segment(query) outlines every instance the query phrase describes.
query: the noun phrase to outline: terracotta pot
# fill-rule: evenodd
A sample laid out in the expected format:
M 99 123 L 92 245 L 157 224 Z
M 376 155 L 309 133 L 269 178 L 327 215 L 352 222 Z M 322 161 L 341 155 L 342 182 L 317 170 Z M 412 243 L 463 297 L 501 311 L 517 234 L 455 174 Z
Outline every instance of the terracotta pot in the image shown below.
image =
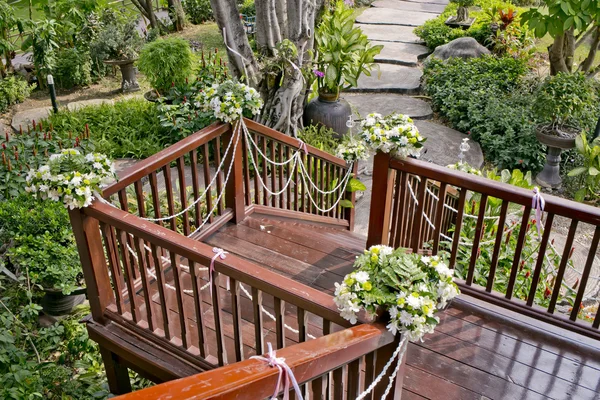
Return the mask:
M 339 94 L 319 93 L 319 96 L 311 101 L 304 109 L 303 121 L 305 126 L 314 125 L 322 125 L 326 126 L 334 131 L 337 137 L 341 137 L 348 133 L 348 128 L 346 124 L 348 117 L 353 114 L 349 103 L 342 99 L 339 99 Z
M 555 135 L 549 135 L 543 132 L 538 128 L 536 131 L 536 137 L 541 143 L 550 147 L 558 148 L 564 150 L 575 148 L 576 144 L 575 143 L 576 138 L 566 138 Z

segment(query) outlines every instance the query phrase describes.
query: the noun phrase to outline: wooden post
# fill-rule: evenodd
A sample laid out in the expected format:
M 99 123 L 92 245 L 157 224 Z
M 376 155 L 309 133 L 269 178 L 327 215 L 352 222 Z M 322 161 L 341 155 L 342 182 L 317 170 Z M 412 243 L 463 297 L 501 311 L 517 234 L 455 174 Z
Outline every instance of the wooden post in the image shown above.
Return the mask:
M 394 184 L 394 171 L 389 170 L 390 154 L 379 152 L 374 157 L 372 181 L 372 192 L 367 244 L 367 249 L 371 246 L 381 244 L 388 245 L 392 197 Z
M 83 211 L 77 209 L 68 211 L 77 246 L 87 290 L 88 297 L 93 318 L 96 321 L 103 324 L 106 322 L 104 316 L 104 310 L 111 304 L 115 302 L 115 298 L 111 285 L 106 261 L 102 244 L 102 240 L 98 221 L 84 215 Z
M 232 146 L 232 151 L 227 156 L 224 166 L 225 169 L 229 168 L 230 162 L 234 163 L 227 183 L 225 195 L 225 206 L 233 211 L 233 217 L 232 221 L 237 224 L 245 219 L 245 205 L 244 188 L 243 161 L 244 135 L 240 126 L 238 135 L 240 136 L 235 152 L 233 152 L 233 147 L 235 143 Z M 232 140 L 236 140 L 234 132 L 238 126 L 233 127 L 224 135 L 224 143 L 228 143 Z
M 132 389 L 127 368 L 119 362 L 118 356 L 102 346 L 99 346 L 100 351 L 106 371 L 106 375 L 110 392 L 115 395 L 130 393 Z
M 355 207 L 351 208 L 346 208 L 344 211 L 344 215 L 345 219 L 349 222 L 349 228 L 348 226 L 349 231 L 353 231 L 355 223 Z M 348 190 L 345 194 L 345 199 L 349 200 L 354 206 L 356 202 L 356 192 L 348 192 Z M 355 162 L 353 168 L 352 173 L 355 178 L 358 171 L 358 162 Z
M 405 351 L 403 357 L 401 366 L 394 380 L 393 386 L 388 395 L 385 399 L 382 397 L 389 383 L 389 379 L 397 365 L 397 359 L 390 365 L 383 378 L 373 390 L 373 399 L 391 400 L 401 400 L 404 375 L 405 375 L 407 353 Z M 384 347 L 381 348 L 376 351 L 374 376 L 378 378 L 383 368 L 388 362 L 397 348 L 401 339 L 401 335 L 398 334 L 393 342 Z

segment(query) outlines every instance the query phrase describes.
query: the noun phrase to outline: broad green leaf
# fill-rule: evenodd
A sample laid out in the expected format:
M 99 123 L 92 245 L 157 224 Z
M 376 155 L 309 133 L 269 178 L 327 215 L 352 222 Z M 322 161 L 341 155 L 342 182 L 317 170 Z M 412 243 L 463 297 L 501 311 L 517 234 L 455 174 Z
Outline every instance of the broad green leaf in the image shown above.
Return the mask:
M 587 192 L 586 188 L 580 188 L 575 194 L 575 200 L 579 202 L 583 202 L 585 199 L 586 194 Z
M 365 185 L 360 181 L 358 179 L 352 178 L 348 183 L 347 187 L 347 191 L 351 192 L 360 191 L 364 191 L 367 189 Z
M 575 168 L 568 173 L 568 176 L 572 177 L 581 175 L 583 173 L 587 171 L 587 168 L 585 167 L 577 167 L 579 168 Z
M 599 170 L 592 166 L 593 167 L 590 167 L 588 172 L 589 174 L 589 175 L 593 176 L 597 176 L 600 172 Z
M 339 202 L 339 205 L 344 208 L 354 208 L 354 206 L 350 200 L 344 199 Z

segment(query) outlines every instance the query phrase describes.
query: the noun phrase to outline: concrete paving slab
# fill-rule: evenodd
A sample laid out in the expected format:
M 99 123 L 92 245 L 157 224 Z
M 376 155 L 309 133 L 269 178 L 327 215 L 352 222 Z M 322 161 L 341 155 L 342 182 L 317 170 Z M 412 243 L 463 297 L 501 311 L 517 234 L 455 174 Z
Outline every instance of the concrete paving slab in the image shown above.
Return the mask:
M 379 74 L 376 69 L 372 71 L 371 76 L 362 75 L 358 81 L 358 87 L 350 89 L 353 92 L 384 92 L 406 94 L 414 94 L 419 92 L 420 86 L 420 79 L 422 75 L 422 71 L 418 68 L 413 68 L 399 65 L 389 64 L 379 64 L 380 69 Z
M 421 158 L 439 165 L 445 166 L 459 162 L 458 154 L 460 153 L 459 147 L 463 139 L 468 137 L 468 135 L 442 125 L 429 121 L 414 121 L 422 136 L 427 138 Z M 482 151 L 478 143 L 469 140 L 470 149 L 465 155 L 465 161 L 474 168 L 482 168 L 484 160 Z
M 420 12 L 431 13 L 435 16 L 440 15 L 445 9 L 446 5 L 440 4 L 422 3 L 406 1 L 394 0 L 377 0 L 370 5 L 373 7 L 380 8 L 384 8 L 408 11 L 416 11 Z
M 417 67 L 420 60 L 424 59 L 430 52 L 427 47 L 419 44 L 409 43 L 381 42 L 383 41 L 371 41 L 372 44 L 377 45 L 382 45 L 384 46 L 379 55 L 375 56 L 375 61 L 379 63 L 383 63 L 403 65 L 413 67 Z
M 18 132 L 21 126 L 26 131 L 27 127 L 32 125 L 32 121 L 38 122 L 48 117 L 52 111 L 52 107 L 41 107 L 43 108 L 38 108 L 21 111 L 15 114 L 13 117 L 11 125 L 14 131 Z
M 92 100 L 87 100 L 72 102 L 67 105 L 68 110 L 71 111 L 75 111 L 82 108 L 90 106 L 97 106 L 103 104 L 110 104 L 110 105 L 114 104 L 114 101 L 110 99 L 90 99 Z
M 426 102 L 420 99 L 402 95 L 390 93 L 345 93 L 341 96 L 351 104 L 356 120 L 366 117 L 370 113 L 376 112 L 384 115 L 388 115 L 394 113 L 401 113 L 409 116 L 414 119 L 428 119 L 432 117 L 433 112 L 430 105 Z
M 390 25 L 410 26 L 415 27 L 421 26 L 428 20 L 432 18 L 431 13 L 418 12 L 414 11 L 407 11 L 384 8 L 369 8 L 362 13 L 361 15 L 357 17 L 356 22 L 361 24 Z

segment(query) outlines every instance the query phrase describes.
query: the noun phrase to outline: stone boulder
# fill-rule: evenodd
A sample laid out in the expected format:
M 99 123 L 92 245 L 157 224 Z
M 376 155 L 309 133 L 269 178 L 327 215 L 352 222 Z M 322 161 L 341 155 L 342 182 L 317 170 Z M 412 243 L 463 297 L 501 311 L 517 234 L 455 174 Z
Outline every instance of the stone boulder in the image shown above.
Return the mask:
M 491 52 L 485 47 L 480 44 L 472 37 L 462 37 L 454 40 L 442 46 L 438 46 L 428 58 L 434 57 L 439 59 L 446 60 L 450 58 L 461 58 L 465 59 L 472 58 L 477 58 L 482 56 L 491 54 Z

